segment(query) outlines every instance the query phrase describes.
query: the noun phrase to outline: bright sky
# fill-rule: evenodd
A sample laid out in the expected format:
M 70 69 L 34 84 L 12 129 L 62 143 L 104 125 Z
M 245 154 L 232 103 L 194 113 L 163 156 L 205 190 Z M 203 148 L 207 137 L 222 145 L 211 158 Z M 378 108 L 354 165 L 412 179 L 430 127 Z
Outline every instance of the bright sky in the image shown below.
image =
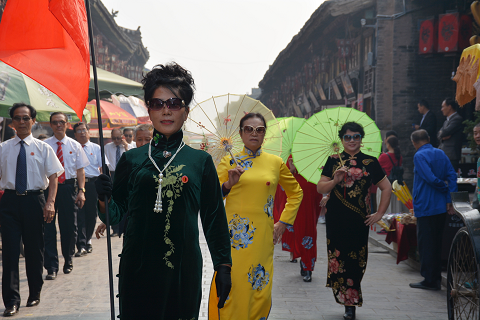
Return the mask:
M 256 87 L 277 56 L 300 30 L 311 15 L 324 0 L 208 0 L 179 0 L 169 1 L 147 0 L 101 0 L 107 9 L 119 11 L 116 21 L 119 26 L 135 30 L 140 25 L 144 44 L 150 52 L 150 59 L 145 66 L 150 69 L 156 64 L 175 61 L 192 72 L 197 88 L 195 100 L 200 102 L 213 96 L 231 93 L 239 94 L 250 93 L 252 88 Z

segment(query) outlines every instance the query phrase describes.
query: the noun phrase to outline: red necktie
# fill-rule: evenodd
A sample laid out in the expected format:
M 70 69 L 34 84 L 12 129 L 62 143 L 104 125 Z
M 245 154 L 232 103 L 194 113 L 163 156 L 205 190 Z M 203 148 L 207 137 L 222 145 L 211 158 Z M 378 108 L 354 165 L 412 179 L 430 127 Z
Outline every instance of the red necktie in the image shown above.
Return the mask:
M 62 144 L 59 140 L 57 143 L 58 146 L 57 151 L 57 156 L 63 167 L 64 167 L 63 153 L 62 148 Z M 66 178 L 65 176 L 65 172 L 63 172 L 58 178 L 58 182 L 61 183 L 65 182 Z

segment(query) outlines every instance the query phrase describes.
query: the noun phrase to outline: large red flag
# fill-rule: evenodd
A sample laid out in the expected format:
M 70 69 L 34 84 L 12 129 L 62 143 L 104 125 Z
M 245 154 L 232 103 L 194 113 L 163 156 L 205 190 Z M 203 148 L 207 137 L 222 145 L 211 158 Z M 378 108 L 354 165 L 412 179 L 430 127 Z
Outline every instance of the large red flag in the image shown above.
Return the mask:
M 88 35 L 88 26 L 84 0 L 8 0 L 0 24 L 0 60 L 18 70 L 43 85 L 58 96 L 75 111 L 80 119 L 88 99 L 88 89 L 90 78 L 90 65 Z

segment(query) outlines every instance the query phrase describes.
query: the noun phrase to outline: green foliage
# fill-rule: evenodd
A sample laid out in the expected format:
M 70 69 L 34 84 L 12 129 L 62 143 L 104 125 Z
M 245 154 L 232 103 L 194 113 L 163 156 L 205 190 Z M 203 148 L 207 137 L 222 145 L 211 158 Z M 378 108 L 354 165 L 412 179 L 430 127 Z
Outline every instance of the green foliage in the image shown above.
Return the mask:
M 474 140 L 473 135 L 473 128 L 474 128 L 476 124 L 480 123 L 480 112 L 474 112 L 474 119 L 473 121 L 469 120 L 465 120 L 463 123 L 465 126 L 464 132 L 467 136 L 468 142 L 469 142 L 469 146 L 472 150 L 476 150 L 477 149 L 477 145 Z

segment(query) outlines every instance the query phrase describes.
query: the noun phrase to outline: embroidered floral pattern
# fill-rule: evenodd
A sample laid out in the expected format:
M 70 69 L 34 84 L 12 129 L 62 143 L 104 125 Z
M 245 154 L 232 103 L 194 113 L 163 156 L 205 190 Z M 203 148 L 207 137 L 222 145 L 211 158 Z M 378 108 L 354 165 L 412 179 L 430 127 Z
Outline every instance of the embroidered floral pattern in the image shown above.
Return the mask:
M 273 218 L 273 211 L 274 199 L 272 195 L 269 195 L 267 202 L 264 206 L 264 211 L 272 220 Z
M 344 262 L 342 261 L 337 260 L 337 259 L 340 255 L 340 253 L 337 249 L 333 254 L 329 249 L 328 254 L 328 260 L 329 258 L 328 265 L 328 276 L 333 273 L 333 274 L 342 273 L 345 271 L 344 268 Z
M 231 246 L 237 250 L 247 248 L 249 244 L 251 244 L 253 239 L 256 228 L 254 228 L 252 223 L 250 222 L 248 218 L 241 218 L 238 214 L 234 214 L 233 219 L 229 223 L 229 228 L 231 240 Z
M 313 238 L 309 236 L 305 236 L 302 240 L 302 243 L 301 243 L 303 247 L 307 249 L 307 250 L 312 248 L 313 246 Z
M 181 193 L 183 189 L 183 184 L 182 178 L 183 174 L 178 172 L 186 165 L 180 165 L 175 167 L 171 166 L 166 169 L 162 184 L 162 197 L 167 200 L 166 202 L 168 206 L 167 208 L 167 212 L 165 216 L 164 241 L 170 248 L 164 255 L 163 259 L 169 268 L 174 269 L 174 267 L 169 258 L 174 252 L 175 250 L 174 244 L 168 236 L 171 227 L 170 222 L 170 217 L 173 211 L 174 200 L 181 196 Z M 153 175 L 156 183 L 158 183 L 158 175 Z M 158 189 L 158 185 L 156 188 Z
M 347 305 L 356 305 L 359 303 L 360 297 L 358 292 L 359 291 L 351 288 L 346 289 L 346 287 L 345 286 L 341 286 L 337 292 L 335 296 L 338 301 L 342 304 Z
M 292 232 L 294 232 L 294 227 L 290 225 L 286 227 L 287 231 Z
M 288 244 L 284 242 L 283 244 L 282 242 L 282 248 L 289 250 L 291 250 L 290 246 Z
M 153 142 L 154 146 L 157 146 L 161 138 L 163 138 L 163 135 L 158 132 L 153 136 Z
M 261 264 L 257 264 L 259 265 L 255 267 L 252 265 L 248 273 L 248 282 L 251 283 L 253 291 L 254 290 L 261 291 L 269 282 L 269 272 L 265 270 L 265 269 Z
M 311 260 L 312 271 L 313 270 L 315 265 L 316 260 L 317 259 L 313 258 Z

